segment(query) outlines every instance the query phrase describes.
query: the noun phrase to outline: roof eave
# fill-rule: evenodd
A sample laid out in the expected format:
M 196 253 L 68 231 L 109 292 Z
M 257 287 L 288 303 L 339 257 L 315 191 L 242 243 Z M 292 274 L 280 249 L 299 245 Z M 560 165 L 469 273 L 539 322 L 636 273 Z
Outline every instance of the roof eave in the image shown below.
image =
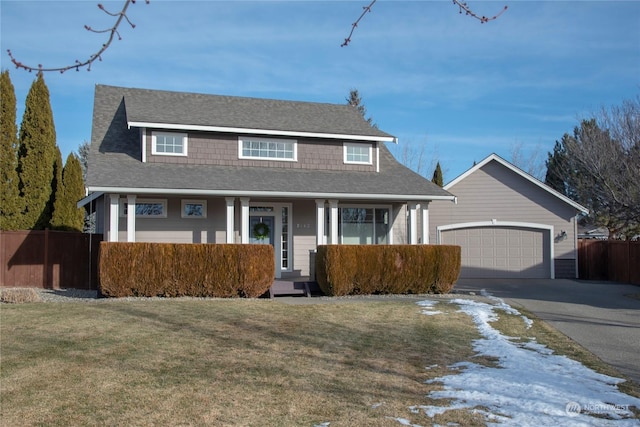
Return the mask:
M 356 135 L 333 133 L 295 131 L 287 131 L 268 129 L 259 129 L 219 126 L 195 125 L 184 124 L 130 121 L 126 122 L 129 128 L 135 127 L 138 128 L 152 128 L 172 130 L 214 132 L 235 133 L 253 135 L 286 136 L 295 137 L 324 138 L 346 140 L 360 140 L 382 142 L 389 142 L 398 143 L 397 137 L 390 136 Z
M 148 188 L 92 186 L 87 188 L 91 192 L 98 192 L 102 194 L 109 193 L 127 193 L 132 194 L 165 195 L 204 196 L 245 197 L 299 198 L 300 199 L 338 199 L 361 200 L 402 201 L 432 201 L 439 200 L 454 201 L 454 195 L 431 195 L 399 194 L 373 194 L 351 193 L 315 192 L 295 192 L 273 191 L 247 190 L 222 190 L 188 189 Z

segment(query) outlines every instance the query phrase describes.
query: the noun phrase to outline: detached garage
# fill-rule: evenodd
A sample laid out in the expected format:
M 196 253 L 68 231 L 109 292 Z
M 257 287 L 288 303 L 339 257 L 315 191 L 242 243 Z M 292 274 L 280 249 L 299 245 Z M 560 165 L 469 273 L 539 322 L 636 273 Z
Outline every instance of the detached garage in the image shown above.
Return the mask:
M 462 263 L 461 278 L 577 278 L 577 214 L 588 213 L 586 209 L 498 156 L 492 154 L 444 187 L 458 198 L 455 204 L 437 204 L 429 209 L 431 226 L 430 235 L 438 243 L 459 245 L 462 249 Z

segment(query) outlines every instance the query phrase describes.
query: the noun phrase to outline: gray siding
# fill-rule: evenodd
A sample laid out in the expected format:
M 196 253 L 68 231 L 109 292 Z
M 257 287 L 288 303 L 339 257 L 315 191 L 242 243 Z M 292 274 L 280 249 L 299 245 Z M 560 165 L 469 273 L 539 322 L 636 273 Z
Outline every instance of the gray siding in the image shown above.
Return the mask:
M 525 222 L 552 225 L 554 229 L 554 253 L 556 259 L 575 259 L 577 255 L 575 229 L 574 225 L 576 210 L 551 194 L 543 190 L 495 161 L 491 161 L 449 189 L 451 193 L 458 197 L 457 203 L 435 201 L 430 204 L 430 240 L 436 243 L 436 227 L 440 225 L 492 220 Z M 566 231 L 566 239 L 556 239 L 562 231 Z
M 153 130 L 146 129 L 146 161 L 150 163 L 168 163 L 198 165 L 255 167 L 265 167 L 294 169 L 376 172 L 376 156 L 375 143 L 369 143 L 372 147 L 372 165 L 344 164 L 343 142 L 325 139 L 298 139 L 276 138 L 286 140 L 297 140 L 297 161 L 280 161 L 239 159 L 238 136 L 233 134 L 224 134 L 197 132 L 188 133 L 188 143 L 187 156 L 152 155 L 152 134 Z
M 310 273 L 310 251 L 316 249 L 316 205 L 314 200 L 302 200 L 293 202 L 292 212 L 293 252 L 293 273 L 302 276 L 308 276 Z
M 207 200 L 207 218 L 181 218 L 181 198 L 173 198 L 153 197 L 157 199 L 167 199 L 167 218 L 136 218 L 136 242 L 179 243 L 226 243 L 226 206 L 224 198 L 185 197 L 184 199 L 195 200 Z M 119 241 L 127 242 L 127 217 L 119 216 Z M 138 199 L 145 199 L 151 197 L 138 197 Z

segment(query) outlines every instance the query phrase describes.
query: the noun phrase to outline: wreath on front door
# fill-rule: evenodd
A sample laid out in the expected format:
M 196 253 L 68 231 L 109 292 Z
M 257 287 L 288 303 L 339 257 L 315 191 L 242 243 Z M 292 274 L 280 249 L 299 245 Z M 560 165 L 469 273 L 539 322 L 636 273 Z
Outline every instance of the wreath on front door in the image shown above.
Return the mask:
M 269 237 L 270 233 L 270 229 L 268 225 L 263 222 L 262 222 L 255 224 L 253 228 L 253 236 L 254 238 L 259 240 L 263 240 Z

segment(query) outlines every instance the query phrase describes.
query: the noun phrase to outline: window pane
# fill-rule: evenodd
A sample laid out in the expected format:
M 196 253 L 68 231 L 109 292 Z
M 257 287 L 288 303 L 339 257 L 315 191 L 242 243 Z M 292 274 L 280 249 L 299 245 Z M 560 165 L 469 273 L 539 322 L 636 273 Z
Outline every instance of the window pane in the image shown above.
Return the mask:
M 379 244 L 388 244 L 388 236 L 390 224 L 389 219 L 389 209 L 375 209 L 375 221 L 376 243 Z
M 182 154 L 185 152 L 184 147 L 184 142 L 183 135 L 161 134 L 155 134 L 155 152 L 160 153 Z
M 372 244 L 374 235 L 373 220 L 373 209 L 361 208 L 342 208 L 342 212 L 341 217 L 342 221 L 342 242 L 345 244 Z
M 203 205 L 198 203 L 199 204 L 186 203 L 184 206 L 184 215 L 187 216 L 202 217 L 203 215 Z
M 369 163 L 371 162 L 370 157 L 370 147 L 365 145 L 346 145 L 346 162 L 352 162 Z
M 264 159 L 294 159 L 293 152 L 293 148 L 294 142 L 281 142 L 271 141 L 249 140 L 242 140 L 242 157 L 252 157 Z
M 163 203 L 140 203 L 136 205 L 136 216 L 159 216 L 163 215 Z

